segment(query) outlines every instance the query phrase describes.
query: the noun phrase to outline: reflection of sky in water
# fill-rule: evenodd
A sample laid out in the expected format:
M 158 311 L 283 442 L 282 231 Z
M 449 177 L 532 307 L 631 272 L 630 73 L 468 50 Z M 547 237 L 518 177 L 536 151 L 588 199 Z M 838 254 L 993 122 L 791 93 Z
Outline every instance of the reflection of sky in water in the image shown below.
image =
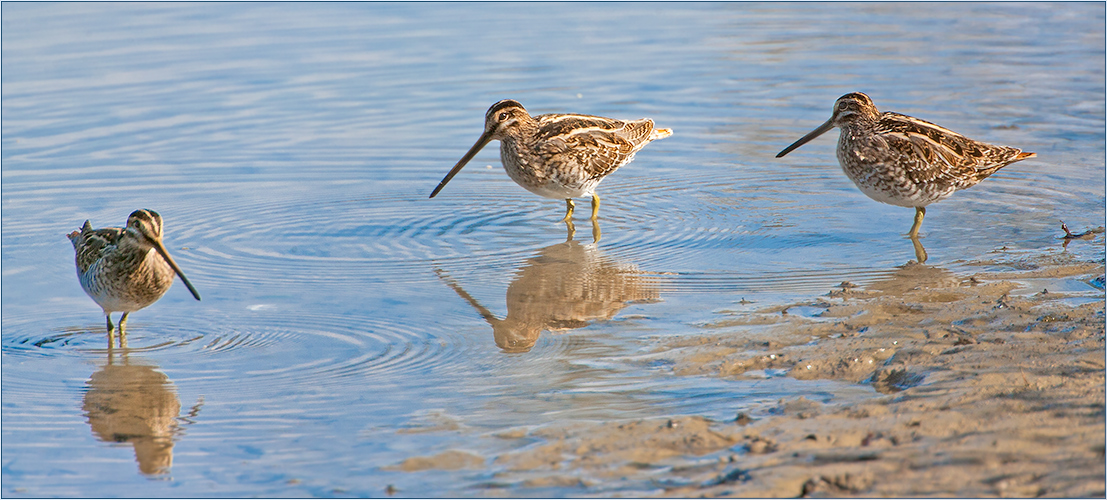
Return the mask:
M 472 472 L 398 473 L 380 468 L 456 447 L 492 457 L 522 444 L 486 437 L 504 428 L 574 420 L 700 414 L 721 419 L 794 394 L 838 402 L 872 393 L 871 388 L 780 379 L 740 382 L 668 375 L 665 355 L 649 354 L 652 338 L 700 334 L 722 311 L 741 310 L 824 293 L 838 284 L 886 282 L 915 253 L 906 233 L 912 211 L 868 201 L 841 173 L 833 156 L 835 131 L 778 161 L 772 155 L 827 118 L 835 98 L 848 91 L 866 91 L 879 107 L 933 121 L 974 138 L 1039 153 L 930 208 L 921 239 L 935 268 L 955 275 L 970 268 L 965 262 L 1045 248 L 1060 252 L 1058 218 L 1076 230 L 1104 223 L 1104 12 L 1097 4 L 3 4 L 3 475 L 6 495 L 252 495 L 379 495 L 388 483 L 411 495 L 456 494 L 482 478 Z M 180 283 L 155 305 L 130 316 L 129 346 L 172 385 L 177 407 L 204 400 L 203 415 L 174 435 L 172 468 L 152 481 L 135 472 L 136 446 L 106 445 L 86 405 L 104 378 L 103 317 L 76 282 L 67 234 L 89 218 L 95 226 L 121 225 L 132 209 L 152 207 L 165 217 L 166 244 L 205 300 L 197 304 Z M 562 203 L 532 196 L 506 178 L 494 148 L 487 148 L 433 201 L 428 192 L 480 134 L 486 107 L 505 97 L 519 99 L 532 113 L 577 112 L 624 118 L 650 117 L 675 135 L 651 145 L 601 185 L 603 239 L 589 251 L 590 222 L 578 216 L 578 245 L 563 245 Z M 525 353 L 502 353 L 488 317 L 542 326 Z M 1066 256 L 1103 258 L 1100 241 L 1070 243 Z M 448 419 L 453 430 L 396 433 L 424 426 L 428 417 Z M 587 293 L 612 295 L 589 312 Z M 542 266 L 560 248 L 563 267 Z M 175 410 L 159 409 L 163 424 Z

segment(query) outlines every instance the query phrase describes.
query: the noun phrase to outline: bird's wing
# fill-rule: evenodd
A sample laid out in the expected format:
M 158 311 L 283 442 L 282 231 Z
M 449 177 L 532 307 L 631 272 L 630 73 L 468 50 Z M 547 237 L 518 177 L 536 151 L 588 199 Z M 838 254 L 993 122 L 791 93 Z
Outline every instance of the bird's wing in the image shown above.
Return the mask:
M 84 272 L 107 253 L 116 248 L 124 230 L 123 228 L 109 228 L 93 229 L 87 220 L 82 228 L 75 247 L 76 253 L 76 263 L 80 272 Z
M 974 185 L 1001 168 L 1022 158 L 1018 149 L 979 142 L 932 123 L 912 117 L 895 113 L 884 112 L 878 124 L 876 132 L 887 141 L 893 149 L 901 152 L 900 164 L 905 166 L 908 176 L 917 183 L 949 183 L 961 188 Z
M 546 155 L 567 155 L 566 161 L 571 161 L 585 169 L 591 178 L 601 178 L 628 162 L 633 156 L 635 152 L 648 142 L 653 128 L 653 121 L 647 119 L 628 122 L 607 118 L 584 115 L 543 115 L 540 124 L 539 135 L 540 147 Z

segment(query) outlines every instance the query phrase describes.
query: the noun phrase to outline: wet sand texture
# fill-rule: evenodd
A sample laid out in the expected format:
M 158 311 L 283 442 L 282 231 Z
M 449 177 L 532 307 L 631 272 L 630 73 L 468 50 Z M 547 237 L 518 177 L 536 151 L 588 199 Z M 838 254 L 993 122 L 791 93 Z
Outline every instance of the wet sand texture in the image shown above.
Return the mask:
M 677 374 L 738 378 L 764 376 L 764 369 L 782 370 L 795 379 L 834 379 L 873 386 L 879 395 L 858 405 L 826 405 L 802 397 L 783 401 L 754 416 L 739 414 L 734 421 L 719 422 L 695 416 L 566 425 L 514 432 L 541 443 L 488 458 L 494 477 L 481 494 L 510 496 L 520 488 L 560 487 L 587 495 L 623 484 L 645 495 L 681 497 L 749 496 L 760 497 L 833 496 L 1104 497 L 1104 301 L 1093 289 L 1102 287 L 1103 263 L 1069 262 L 1065 254 L 1045 254 L 1020 262 L 1019 271 L 957 275 L 937 267 L 909 264 L 889 279 L 860 288 L 847 284 L 811 301 L 753 312 L 731 313 L 706 329 L 722 333 L 675 340 L 656 347 L 660 353 L 672 353 Z M 1047 292 L 1028 293 L 1021 284 L 1042 279 L 1066 279 L 1092 283 L 1092 298 Z M 821 314 L 803 316 L 787 312 L 799 308 L 824 309 Z M 406 460 L 399 469 L 421 468 Z

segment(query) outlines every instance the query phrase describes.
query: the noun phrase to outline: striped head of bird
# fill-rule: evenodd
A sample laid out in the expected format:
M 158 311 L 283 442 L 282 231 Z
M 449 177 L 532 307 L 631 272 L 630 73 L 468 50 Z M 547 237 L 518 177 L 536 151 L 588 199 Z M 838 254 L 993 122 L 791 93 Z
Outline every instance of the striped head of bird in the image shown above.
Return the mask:
M 429 197 L 434 198 L 457 173 L 480 151 L 492 140 L 503 140 L 509 137 L 519 137 L 537 128 L 537 123 L 519 102 L 511 99 L 506 99 L 493 104 L 486 113 L 485 126 L 484 131 L 475 143 L 442 180 Z
M 147 251 L 151 248 L 157 251 L 174 272 L 179 276 L 196 300 L 200 300 L 200 296 L 165 247 L 162 241 L 163 231 L 163 219 L 155 210 L 141 209 L 133 212 L 129 215 L 124 233 L 119 244 L 121 248 L 130 245 L 134 245 Z
M 824 123 L 787 147 L 775 156 L 778 158 L 782 157 L 823 134 L 835 127 L 845 129 L 860 125 L 875 125 L 880 119 L 880 113 L 874 103 L 865 93 L 853 92 L 842 96 L 836 100 L 831 117 Z

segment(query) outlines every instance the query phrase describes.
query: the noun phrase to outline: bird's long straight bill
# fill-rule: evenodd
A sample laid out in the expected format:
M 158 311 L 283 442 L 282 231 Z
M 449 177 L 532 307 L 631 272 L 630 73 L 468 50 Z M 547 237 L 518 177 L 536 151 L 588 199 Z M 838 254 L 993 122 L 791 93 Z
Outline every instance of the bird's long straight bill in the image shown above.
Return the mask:
M 442 180 L 429 196 L 433 199 L 444 187 L 491 139 L 492 131 L 485 131 L 477 141 Z
M 159 253 L 181 279 L 196 300 L 201 300 L 200 296 L 196 290 L 186 277 L 160 241 L 155 241 L 154 245 Z
M 832 118 L 814 130 L 793 143 L 776 155 L 777 158 L 782 157 L 817 137 L 828 131 L 834 127 L 833 120 Z

